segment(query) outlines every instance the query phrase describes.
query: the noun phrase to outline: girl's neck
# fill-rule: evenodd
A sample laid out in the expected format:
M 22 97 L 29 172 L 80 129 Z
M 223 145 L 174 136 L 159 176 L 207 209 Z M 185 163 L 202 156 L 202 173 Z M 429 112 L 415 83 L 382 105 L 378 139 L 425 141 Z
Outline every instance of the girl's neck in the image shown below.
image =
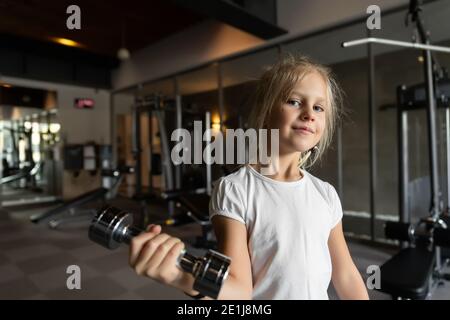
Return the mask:
M 278 181 L 283 181 L 287 182 L 292 181 L 296 181 L 301 179 L 304 177 L 300 169 L 299 171 L 298 165 L 299 153 L 289 153 L 287 154 L 280 154 L 278 161 L 278 168 L 277 172 L 271 175 L 266 175 L 271 178 Z M 258 162 L 257 164 L 252 164 L 251 166 L 260 173 L 263 166 Z

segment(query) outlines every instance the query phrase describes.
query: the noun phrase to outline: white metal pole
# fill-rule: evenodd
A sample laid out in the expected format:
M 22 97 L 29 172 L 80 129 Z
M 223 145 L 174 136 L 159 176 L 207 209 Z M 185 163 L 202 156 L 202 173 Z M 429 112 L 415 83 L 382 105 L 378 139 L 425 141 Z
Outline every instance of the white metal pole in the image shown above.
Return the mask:
M 448 47 L 430 45 L 418 43 L 409 42 L 393 40 L 378 38 L 370 37 L 368 38 L 359 39 L 351 41 L 343 42 L 342 45 L 344 48 L 349 47 L 367 44 L 370 43 L 375 43 L 388 45 L 395 46 L 412 48 L 420 50 L 426 50 L 450 53 L 450 48 Z

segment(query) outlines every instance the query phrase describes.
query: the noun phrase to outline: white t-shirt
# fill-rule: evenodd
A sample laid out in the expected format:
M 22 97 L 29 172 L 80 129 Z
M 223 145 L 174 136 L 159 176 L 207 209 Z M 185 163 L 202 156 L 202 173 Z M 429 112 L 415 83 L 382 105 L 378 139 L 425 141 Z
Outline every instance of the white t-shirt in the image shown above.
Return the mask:
M 303 176 L 300 180 L 289 182 L 277 181 L 261 174 L 247 164 L 230 175 L 221 178 L 215 182 L 209 208 L 210 218 L 216 215 L 222 215 L 236 220 L 246 225 L 253 280 L 253 299 L 328 299 L 327 290 L 330 284 L 332 268 L 328 242 L 331 229 L 342 219 L 342 207 L 337 193 L 333 186 L 301 169 Z

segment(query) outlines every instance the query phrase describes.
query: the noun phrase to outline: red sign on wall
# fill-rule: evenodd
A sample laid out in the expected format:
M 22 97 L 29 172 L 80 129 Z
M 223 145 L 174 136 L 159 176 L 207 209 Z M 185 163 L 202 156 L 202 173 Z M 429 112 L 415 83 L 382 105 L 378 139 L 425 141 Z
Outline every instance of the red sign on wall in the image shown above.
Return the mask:
M 87 98 L 76 98 L 75 101 L 75 108 L 82 109 L 93 109 L 95 105 L 95 101 L 93 99 Z

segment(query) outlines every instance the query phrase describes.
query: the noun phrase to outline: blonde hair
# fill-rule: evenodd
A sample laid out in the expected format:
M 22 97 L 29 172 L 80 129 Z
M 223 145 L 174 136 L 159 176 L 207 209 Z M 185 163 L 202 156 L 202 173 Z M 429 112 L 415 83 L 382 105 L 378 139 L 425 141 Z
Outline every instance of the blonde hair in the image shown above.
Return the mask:
M 309 57 L 298 55 L 286 54 L 264 72 L 257 83 L 257 87 L 254 98 L 254 103 L 248 119 L 248 126 L 257 130 L 262 129 L 268 129 L 268 120 L 275 106 L 280 106 L 288 100 L 297 82 L 310 72 L 316 71 L 323 77 L 327 85 L 327 102 L 330 111 L 326 117 L 326 124 L 324 133 L 318 144 L 314 152 L 308 151 L 302 152 L 299 161 L 299 166 L 306 168 L 311 167 L 323 154 L 330 144 L 332 140 L 334 132 L 342 115 L 342 109 L 343 93 L 330 69 L 313 61 Z

